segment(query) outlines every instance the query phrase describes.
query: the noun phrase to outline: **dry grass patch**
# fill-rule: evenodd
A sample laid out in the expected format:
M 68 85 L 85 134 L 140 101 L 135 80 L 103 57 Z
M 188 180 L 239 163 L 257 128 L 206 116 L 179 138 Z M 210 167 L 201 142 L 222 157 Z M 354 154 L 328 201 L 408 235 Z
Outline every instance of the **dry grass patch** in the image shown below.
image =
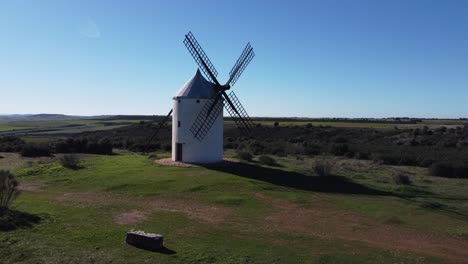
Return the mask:
M 86 207 L 100 207 L 112 205 L 114 203 L 122 204 L 134 208 L 140 208 L 140 210 L 134 209 L 139 212 L 145 211 L 145 215 L 157 211 L 165 211 L 181 213 L 185 214 L 192 218 L 204 221 L 210 223 L 219 223 L 226 222 L 233 213 L 232 209 L 228 207 L 207 205 L 196 201 L 184 199 L 156 198 L 135 198 L 129 199 L 128 197 L 107 192 L 101 192 L 97 193 L 93 192 L 78 192 L 74 193 L 66 193 L 58 197 L 53 201 L 63 205 L 85 208 Z M 123 218 L 135 216 L 135 211 L 131 211 L 129 215 L 126 213 L 121 214 Z M 119 223 L 118 216 L 116 222 Z
M 116 223 L 122 225 L 129 225 L 138 223 L 147 220 L 148 217 L 146 212 L 144 212 L 136 210 L 132 210 L 132 211 L 119 214 L 114 217 Z
M 409 251 L 446 258 L 453 261 L 468 261 L 468 241 L 455 239 L 445 236 L 419 232 L 411 230 L 407 228 L 388 224 L 380 224 L 350 211 L 335 209 L 331 206 L 321 202 L 315 208 L 308 208 L 282 199 L 269 197 L 258 193 L 256 196 L 259 200 L 269 204 L 274 208 L 273 212 L 268 215 L 264 218 L 264 231 L 274 231 L 290 233 L 297 233 L 303 235 L 315 236 L 328 239 L 337 238 L 345 240 L 364 242 L 372 245 L 381 247 L 388 250 Z

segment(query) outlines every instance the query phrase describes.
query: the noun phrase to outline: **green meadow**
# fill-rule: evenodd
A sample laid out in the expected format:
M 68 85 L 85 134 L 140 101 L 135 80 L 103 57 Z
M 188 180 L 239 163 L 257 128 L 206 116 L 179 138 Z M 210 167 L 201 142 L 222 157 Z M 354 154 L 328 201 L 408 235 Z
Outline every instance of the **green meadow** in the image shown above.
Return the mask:
M 39 159 L 23 158 L 11 153 L 1 153 L 0 167 L 9 169 L 18 177 L 23 191 L 14 204 L 8 220 L 0 217 L 0 255 L 3 263 L 460 263 L 468 261 L 468 180 L 429 177 L 426 168 L 385 166 L 369 161 L 332 157 L 274 157 L 278 164 L 274 166 L 261 165 L 256 158 L 250 162 L 237 162 L 233 153 L 225 153 L 233 161 L 221 165 L 182 167 L 165 166 L 154 163 L 155 159 L 168 157 L 170 153 L 155 153 L 151 156 L 121 151 L 113 156 L 80 155 L 80 168 L 76 170 L 66 169 L 58 161 L 59 156 Z M 160 252 L 151 252 L 125 245 L 125 235 L 131 228 L 165 235 L 165 249 Z M 314 164 L 325 161 L 332 166 L 330 175 L 318 176 L 313 169 Z M 402 185 L 396 179 L 401 173 L 409 176 L 411 183 Z

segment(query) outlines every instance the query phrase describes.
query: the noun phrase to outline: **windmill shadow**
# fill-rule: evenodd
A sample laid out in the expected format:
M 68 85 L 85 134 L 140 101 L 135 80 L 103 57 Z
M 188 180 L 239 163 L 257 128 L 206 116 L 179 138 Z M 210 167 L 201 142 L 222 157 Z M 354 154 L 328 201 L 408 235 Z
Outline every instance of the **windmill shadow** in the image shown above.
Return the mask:
M 444 205 L 439 204 L 436 202 L 425 202 L 417 201 L 418 198 L 452 199 L 465 201 L 465 198 L 446 198 L 428 193 L 424 195 L 416 194 L 403 194 L 378 190 L 353 182 L 345 177 L 341 176 L 311 176 L 297 172 L 291 171 L 286 171 L 279 168 L 272 168 L 264 167 L 254 164 L 225 161 L 219 164 L 200 165 L 211 170 L 218 171 L 264 182 L 269 183 L 282 188 L 287 188 L 302 191 L 309 191 L 326 193 L 343 194 L 382 196 L 391 196 L 399 198 L 404 202 L 438 214 L 461 220 L 468 221 L 468 214 L 451 209 Z
M 225 161 L 221 164 L 202 165 L 208 169 L 218 171 L 260 181 L 269 183 L 277 186 L 304 191 L 309 191 L 329 193 L 346 194 L 375 195 L 393 195 L 390 193 L 370 188 L 360 184 L 353 182 L 342 176 L 310 176 L 297 172 L 284 170 L 277 168 L 262 167 L 254 164 Z

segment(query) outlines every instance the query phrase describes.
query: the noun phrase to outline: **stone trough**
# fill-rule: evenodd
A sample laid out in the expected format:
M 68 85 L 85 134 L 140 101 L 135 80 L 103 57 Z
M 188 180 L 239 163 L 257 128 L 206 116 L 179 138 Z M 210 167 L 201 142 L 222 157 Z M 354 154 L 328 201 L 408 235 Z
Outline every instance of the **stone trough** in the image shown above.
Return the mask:
M 163 249 L 163 235 L 159 234 L 151 233 L 145 233 L 144 231 L 138 230 L 132 230 L 128 232 L 127 231 L 126 242 L 128 244 L 134 246 L 138 248 L 144 249 L 152 251 L 158 251 L 162 249 Z

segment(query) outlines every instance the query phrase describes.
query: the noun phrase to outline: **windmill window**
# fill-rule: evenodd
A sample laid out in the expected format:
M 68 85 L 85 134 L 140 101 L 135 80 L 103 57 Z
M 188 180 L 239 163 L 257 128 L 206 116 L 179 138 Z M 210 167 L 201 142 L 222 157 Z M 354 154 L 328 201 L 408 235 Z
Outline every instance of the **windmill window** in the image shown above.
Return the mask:
M 178 102 L 179 103 L 182 101 L 179 99 Z
M 200 103 L 200 100 L 198 99 L 197 98 L 196 103 Z
M 181 125 L 181 122 L 179 120 L 178 122 L 178 127 L 182 126 Z

